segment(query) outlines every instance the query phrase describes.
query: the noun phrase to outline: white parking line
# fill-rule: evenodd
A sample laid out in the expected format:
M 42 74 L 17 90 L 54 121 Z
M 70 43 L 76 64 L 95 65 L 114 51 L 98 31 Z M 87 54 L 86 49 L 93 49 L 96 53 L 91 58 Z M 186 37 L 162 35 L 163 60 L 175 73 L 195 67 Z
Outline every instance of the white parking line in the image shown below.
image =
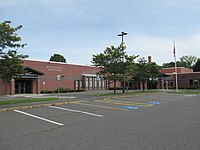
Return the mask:
M 165 101 L 176 101 L 178 100 L 170 99 L 165 99 L 162 98 L 158 100 Z
M 183 96 L 187 97 L 193 97 L 198 95 L 196 94 L 190 94 L 186 95 Z
M 21 111 L 17 110 L 14 110 L 15 112 L 23 114 L 28 116 L 42 120 L 48 122 L 61 126 L 65 125 L 64 124 L 53 121 L 47 119 L 34 115 Z
M 160 98 L 152 98 L 152 100 L 156 100 L 165 101 L 178 101 L 173 99 Z
M 98 117 L 103 117 L 103 115 L 96 114 L 82 111 L 69 109 L 60 107 L 52 106 L 48 106 L 51 108 L 53 108 L 67 111 L 79 113 L 85 114 Z

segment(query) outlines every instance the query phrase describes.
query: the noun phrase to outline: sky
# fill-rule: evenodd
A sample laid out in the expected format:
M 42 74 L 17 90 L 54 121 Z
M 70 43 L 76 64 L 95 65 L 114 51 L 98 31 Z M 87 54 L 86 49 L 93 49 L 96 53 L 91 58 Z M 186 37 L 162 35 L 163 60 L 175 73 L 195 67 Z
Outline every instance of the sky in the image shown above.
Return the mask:
M 11 26 L 14 27 L 21 25 L 24 27 L 16 32 L 22 39 L 22 43 L 27 43 L 27 46 L 23 49 L 19 49 L 19 53 L 25 54 L 29 55 L 29 59 L 43 60 L 48 61 L 53 54 L 58 54 L 62 55 L 66 58 L 68 63 L 83 64 L 91 64 L 92 56 L 101 53 L 108 47 L 113 46 L 119 46 L 121 42 L 121 37 L 117 36 L 121 31 L 129 33 L 124 37 L 124 41 L 127 47 L 126 52 L 130 55 L 139 55 L 141 58 L 151 56 L 153 61 L 160 65 L 169 62 L 174 61 L 173 54 L 173 41 L 176 41 L 176 53 L 177 59 L 185 55 L 192 55 L 200 58 L 200 0 L 0 0 L 0 22 L 7 20 L 11 20 Z

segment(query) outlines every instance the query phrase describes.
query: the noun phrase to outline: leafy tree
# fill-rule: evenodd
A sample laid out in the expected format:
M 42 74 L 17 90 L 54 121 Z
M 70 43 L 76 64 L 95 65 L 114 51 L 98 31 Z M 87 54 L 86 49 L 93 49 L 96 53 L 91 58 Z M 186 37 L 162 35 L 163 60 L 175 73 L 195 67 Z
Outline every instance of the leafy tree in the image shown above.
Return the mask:
M 194 64 L 193 69 L 194 72 L 199 72 L 200 70 L 200 58 L 198 58 L 197 62 Z
M 63 62 L 66 63 L 66 59 L 64 58 L 65 57 L 59 54 L 55 54 L 52 56 L 51 57 L 49 61 L 59 62 Z
M 188 68 L 192 68 L 195 63 L 197 62 L 198 58 L 195 56 L 182 56 L 180 59 L 180 61 L 184 67 Z
M 8 81 L 12 79 L 16 74 L 20 74 L 24 73 L 24 70 L 22 66 L 23 61 L 21 61 L 29 56 L 20 54 L 17 53 L 18 48 L 25 48 L 23 47 L 27 44 L 20 44 L 19 42 L 21 41 L 21 37 L 18 36 L 16 32 L 23 27 L 22 26 L 22 25 L 15 27 L 11 27 L 10 24 L 12 22 L 8 21 L 3 21 L 5 22 L 0 23 L 0 78 L 4 80 L 4 81 Z
M 94 65 L 94 66 L 102 68 L 102 70 L 97 74 L 102 75 L 108 80 L 114 82 L 114 93 L 116 93 L 116 82 L 118 81 L 125 82 L 128 78 L 129 73 L 130 75 L 130 70 L 134 70 L 134 59 L 138 56 L 129 56 L 123 51 L 127 48 L 122 44 L 118 47 L 114 47 L 114 46 L 109 47 L 108 46 L 104 52 L 96 55 L 93 55 L 92 62 Z
M 167 63 L 163 63 L 162 66 L 164 68 L 170 68 L 175 66 L 175 63 L 174 62 L 171 62 Z
M 175 62 L 170 62 L 168 63 L 163 63 L 162 67 L 164 68 L 168 68 L 175 67 Z M 177 62 L 177 67 L 186 67 L 186 66 L 185 62 L 177 61 L 176 64 Z
M 151 81 L 156 78 L 160 76 L 160 68 L 155 62 L 149 63 L 146 62 L 148 61 L 144 59 L 146 58 L 141 58 L 138 61 L 137 65 L 136 63 L 136 70 L 137 71 L 133 72 L 132 76 L 133 74 L 133 79 L 138 82 L 142 82 L 144 84 L 146 82 Z
M 139 82 L 146 82 L 148 77 L 149 77 L 149 73 L 148 68 L 147 60 L 144 59 L 146 58 L 141 58 L 137 61 L 139 62 L 136 64 L 136 70 L 133 74 L 133 79 Z
M 161 67 L 159 66 L 154 62 L 150 63 L 148 63 L 148 66 L 147 64 L 149 73 L 149 78 L 153 79 L 156 78 L 161 75 L 160 71 Z

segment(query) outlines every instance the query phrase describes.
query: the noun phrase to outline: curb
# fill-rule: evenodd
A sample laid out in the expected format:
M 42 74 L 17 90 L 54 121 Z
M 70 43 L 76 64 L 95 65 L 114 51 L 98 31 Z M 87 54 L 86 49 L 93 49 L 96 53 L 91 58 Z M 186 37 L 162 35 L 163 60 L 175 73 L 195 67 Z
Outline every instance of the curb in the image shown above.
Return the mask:
M 79 103 L 83 101 L 69 101 L 67 102 L 62 102 L 52 103 L 40 104 L 34 105 L 20 106 L 8 108 L 4 108 L 0 109 L 0 112 L 11 111 L 15 110 L 19 110 L 31 108 L 38 108 L 42 107 L 55 106 L 61 105 L 72 104 Z

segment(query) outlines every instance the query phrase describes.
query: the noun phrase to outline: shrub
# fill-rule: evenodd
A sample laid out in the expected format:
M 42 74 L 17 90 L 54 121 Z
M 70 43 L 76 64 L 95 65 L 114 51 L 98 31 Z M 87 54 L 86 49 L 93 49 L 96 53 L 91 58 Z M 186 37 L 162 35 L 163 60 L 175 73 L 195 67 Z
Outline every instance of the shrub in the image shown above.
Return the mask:
M 53 93 L 53 91 L 43 90 L 39 93 L 44 93 L 42 94 L 47 93 Z
M 83 88 L 80 89 L 75 91 L 78 92 L 84 92 L 86 90 Z
M 67 92 L 67 89 L 62 87 L 61 87 L 57 89 L 56 88 L 55 93 L 58 93 L 58 89 L 59 91 L 59 93 L 65 93 Z
M 198 87 L 194 86 L 190 86 L 192 87 L 188 87 L 187 89 L 198 89 Z
M 116 90 L 122 90 L 124 88 L 122 87 L 116 87 Z M 114 87 L 110 87 L 109 90 L 114 90 Z

